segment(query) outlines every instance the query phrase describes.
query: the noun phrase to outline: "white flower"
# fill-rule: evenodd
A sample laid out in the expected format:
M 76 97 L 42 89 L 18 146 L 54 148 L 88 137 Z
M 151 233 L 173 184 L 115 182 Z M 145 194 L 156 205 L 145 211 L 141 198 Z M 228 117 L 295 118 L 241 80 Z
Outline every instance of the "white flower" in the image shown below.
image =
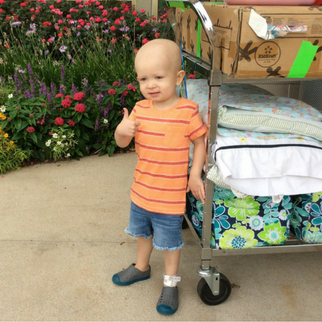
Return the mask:
M 46 142 L 46 146 L 48 146 L 48 148 L 51 144 L 51 140 L 49 140 Z
M 61 141 L 57 141 L 57 145 L 61 145 L 62 144 Z
M 53 133 L 53 138 L 56 138 L 54 139 L 58 138 L 58 134 L 57 133 Z
M 0 110 L 3 114 L 6 110 L 6 108 L 3 104 L 0 108 Z
M 67 153 L 66 157 L 68 157 L 66 158 L 70 157 L 70 153 Z
M 58 149 L 55 147 L 54 146 L 53 151 L 56 151 Z
M 103 121 L 104 124 L 107 124 L 108 122 L 107 118 L 106 120 L 105 118 Z
M 8 97 L 9 99 L 13 97 L 13 94 L 9 94 Z
M 66 139 L 66 135 L 63 135 L 62 138 L 65 139 Z

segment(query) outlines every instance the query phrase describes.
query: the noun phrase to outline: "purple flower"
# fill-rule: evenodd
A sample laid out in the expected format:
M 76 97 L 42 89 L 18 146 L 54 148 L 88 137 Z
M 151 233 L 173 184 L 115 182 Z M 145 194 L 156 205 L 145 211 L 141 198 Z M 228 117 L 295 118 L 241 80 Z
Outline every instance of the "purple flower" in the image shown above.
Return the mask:
M 64 94 L 64 92 L 65 86 L 62 84 L 60 84 L 60 89 L 59 90 L 60 94 Z
M 65 80 L 65 69 L 63 64 L 61 67 L 61 75 L 62 81 L 64 84 Z
M 100 92 L 97 97 L 97 103 L 100 104 L 101 104 L 101 101 L 103 96 L 102 92 Z
M 75 85 L 73 83 L 72 86 L 72 90 L 75 95 L 78 91 Z
M 33 72 L 31 66 L 31 65 L 29 62 L 27 66 L 29 74 L 31 74 L 32 76 Z
M 16 22 L 12 22 L 11 25 L 12 26 L 16 25 L 20 25 L 22 23 L 19 21 L 14 21 Z
M 47 101 L 50 103 L 52 103 L 52 98 L 50 93 L 47 93 Z
M 51 95 L 54 96 L 55 96 L 56 90 L 56 85 L 53 83 L 52 82 L 50 88 L 51 86 Z
M 63 53 L 64 52 L 66 51 L 68 47 L 63 45 L 63 47 L 62 45 L 59 49 L 59 51 Z
M 95 125 L 94 130 L 97 131 L 98 131 L 100 127 L 99 120 L 97 119 L 95 123 Z

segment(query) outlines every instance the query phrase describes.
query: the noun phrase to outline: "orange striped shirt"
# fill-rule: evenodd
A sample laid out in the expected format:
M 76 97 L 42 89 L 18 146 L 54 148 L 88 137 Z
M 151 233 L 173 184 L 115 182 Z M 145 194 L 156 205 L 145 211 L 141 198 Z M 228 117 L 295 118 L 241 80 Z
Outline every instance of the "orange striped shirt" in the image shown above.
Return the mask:
M 197 104 L 185 98 L 181 98 L 179 102 L 168 110 L 161 111 L 154 108 L 152 101 L 148 100 L 139 101 L 133 109 L 129 119 L 136 120 L 141 123 L 135 137 L 135 145 L 138 158 L 138 162 L 135 170 L 134 181 L 131 191 L 131 198 L 133 203 L 147 211 L 172 215 L 183 215 L 185 210 L 187 178 L 189 153 L 190 142 L 203 135 L 206 131 L 206 127 L 203 123 L 200 116 Z

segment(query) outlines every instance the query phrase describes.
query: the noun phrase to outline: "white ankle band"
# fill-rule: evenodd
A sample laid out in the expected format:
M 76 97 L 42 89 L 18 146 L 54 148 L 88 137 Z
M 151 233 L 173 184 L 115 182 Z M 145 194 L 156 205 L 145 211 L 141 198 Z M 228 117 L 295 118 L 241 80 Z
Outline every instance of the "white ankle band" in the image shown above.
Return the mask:
M 169 276 L 171 275 L 163 275 L 164 278 L 163 283 L 165 286 L 172 287 L 176 287 L 177 283 L 181 281 L 181 277 L 175 275 Z

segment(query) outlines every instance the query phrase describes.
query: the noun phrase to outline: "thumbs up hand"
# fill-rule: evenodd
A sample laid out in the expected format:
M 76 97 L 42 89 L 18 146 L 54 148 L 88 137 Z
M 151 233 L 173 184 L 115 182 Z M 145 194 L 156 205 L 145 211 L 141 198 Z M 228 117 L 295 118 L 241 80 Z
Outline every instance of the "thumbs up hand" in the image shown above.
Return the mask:
M 134 137 L 138 129 L 141 124 L 139 121 L 132 121 L 129 117 L 129 113 L 127 109 L 125 107 L 123 110 L 124 114 L 122 122 L 119 125 L 117 131 L 118 129 L 118 134 L 123 136 L 130 137 Z

